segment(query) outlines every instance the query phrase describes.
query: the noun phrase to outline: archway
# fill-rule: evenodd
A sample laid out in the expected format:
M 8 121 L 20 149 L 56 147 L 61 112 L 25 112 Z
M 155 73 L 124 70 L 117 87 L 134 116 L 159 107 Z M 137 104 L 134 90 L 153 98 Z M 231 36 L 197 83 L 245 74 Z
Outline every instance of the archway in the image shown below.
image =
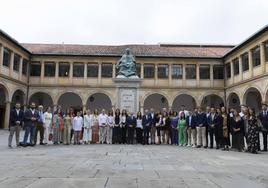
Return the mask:
M 251 108 L 255 109 L 256 113 L 260 111 L 261 110 L 261 106 L 262 100 L 261 94 L 258 89 L 257 89 L 253 87 L 246 90 L 248 91 L 245 92 L 243 100 L 246 105 Z
M 16 90 L 13 95 L 12 98 L 11 103 L 11 107 L 12 107 L 18 102 L 20 103 L 22 107 L 25 105 L 25 93 L 21 90 Z
M 89 97 L 87 101 L 86 107 L 90 109 L 93 112 L 96 108 L 99 112 L 103 109 L 107 110 L 105 111 L 107 112 L 112 109 L 112 103 L 110 99 L 106 94 L 102 93 L 96 93 L 90 96 Z
M 144 103 L 143 107 L 145 111 L 146 109 L 150 110 L 150 108 L 154 108 L 155 111 L 162 111 L 163 107 L 164 108 L 168 109 L 169 105 L 168 106 L 168 101 L 165 96 L 164 96 L 160 94 L 154 93 L 156 94 L 152 94 L 148 96 L 147 97 L 144 102 Z
M 191 96 L 187 94 L 181 94 L 177 96 L 174 100 L 172 106 L 172 110 L 177 111 L 179 111 L 182 105 L 184 105 L 186 110 L 192 111 L 196 106 L 196 102 L 194 98 Z
M 82 106 L 82 101 L 81 97 L 77 94 L 72 92 L 69 92 L 62 94 L 59 99 L 57 104 L 61 106 L 63 111 L 65 112 L 68 108 L 72 108 L 75 111 L 82 110 L 83 104 Z
M 220 107 L 224 106 L 224 102 L 222 98 L 219 96 L 215 94 L 210 94 L 212 95 L 208 95 L 203 98 L 201 103 L 201 107 L 204 108 L 208 106 L 216 108 L 220 108 Z
M 29 103 L 34 102 L 36 103 L 36 106 L 41 105 L 43 105 L 45 110 L 46 108 L 51 107 L 53 110 L 53 101 L 50 95 L 46 93 L 42 92 L 36 92 L 38 93 L 34 93 L 31 97 L 30 96 Z
M 5 120 L 6 106 L 6 102 L 8 97 L 8 93 L 6 88 L 2 85 L 0 85 L 0 127 L 2 130 L 5 126 Z M 7 113 L 9 113 L 8 111 Z M 7 119 L 6 121 L 8 121 Z
M 240 108 L 241 103 L 240 102 L 239 96 L 235 93 L 231 93 L 228 97 L 227 99 L 228 107 L 229 108 L 233 108 L 239 110 Z

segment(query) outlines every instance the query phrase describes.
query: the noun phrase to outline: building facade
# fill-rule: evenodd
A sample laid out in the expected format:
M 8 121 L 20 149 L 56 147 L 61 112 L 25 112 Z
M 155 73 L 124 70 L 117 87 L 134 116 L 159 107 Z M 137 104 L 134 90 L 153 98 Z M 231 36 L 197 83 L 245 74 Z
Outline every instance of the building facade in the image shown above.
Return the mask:
M 138 89 L 139 107 L 141 111 L 152 107 L 158 110 L 165 108 L 178 110 L 182 104 L 190 110 L 199 105 L 204 107 L 208 105 L 218 107 L 223 105 L 238 108 L 240 104 L 246 104 L 258 110 L 261 108 L 261 102 L 268 101 L 268 25 L 237 46 L 227 45 L 196 45 L 172 44 L 105 46 L 89 45 L 47 44 L 21 44 L 0 29 L 0 128 L 7 128 L 9 121 L 9 113 L 15 102 L 19 101 L 25 105 L 32 101 L 55 109 L 58 104 L 65 109 L 69 107 L 76 109 L 109 109 L 117 107 L 117 87 L 113 80 L 116 76 L 116 70 L 115 65 L 126 48 L 130 48 L 136 58 L 138 76 L 142 79 Z

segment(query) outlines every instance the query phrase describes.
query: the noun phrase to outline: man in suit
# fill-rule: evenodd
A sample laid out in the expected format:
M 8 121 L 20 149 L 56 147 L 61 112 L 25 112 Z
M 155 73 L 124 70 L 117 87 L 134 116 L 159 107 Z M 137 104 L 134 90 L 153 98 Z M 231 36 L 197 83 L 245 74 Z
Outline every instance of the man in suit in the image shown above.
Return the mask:
M 202 145 L 205 148 L 207 148 L 206 130 L 206 113 L 203 113 L 201 107 L 198 107 L 197 118 L 197 124 L 196 128 L 197 132 L 197 146 L 199 149 Z
M 127 143 L 129 144 L 133 144 L 134 142 L 134 132 L 136 125 L 136 116 L 135 118 L 133 111 L 132 113 L 131 111 L 130 116 L 128 116 L 126 122 L 127 126 L 128 136 Z
M 152 109 L 151 107 L 149 115 L 149 119 L 151 120 L 150 127 L 151 140 L 151 144 L 155 144 L 156 127 L 155 125 L 156 123 L 156 117 L 154 111 L 153 107 Z
M 24 118 L 25 133 L 24 135 L 23 146 L 26 147 L 27 145 L 27 141 L 30 134 L 30 145 L 33 146 L 34 146 L 35 142 L 34 141 L 36 130 L 37 120 L 38 122 L 39 117 L 38 112 L 35 108 L 37 107 L 33 101 L 30 106 L 30 109 L 28 109 L 25 111 Z
M 208 121 L 207 121 L 211 111 L 211 107 L 209 106 L 206 107 L 206 113 L 205 111 L 206 117 L 206 121 L 205 125 L 206 129 L 206 143 L 208 147 L 208 142 L 209 128 Z
M 219 149 L 220 144 L 219 133 L 218 116 L 216 113 L 215 109 L 216 108 L 212 107 L 209 115 L 207 119 L 208 129 L 209 134 L 210 138 L 210 147 L 212 150 L 214 141 L 214 135 L 215 137 L 216 145 L 216 149 Z
M 148 110 L 145 110 L 145 113 L 142 118 L 143 134 L 143 145 L 147 144 L 148 146 L 149 142 L 149 135 L 150 129 L 151 119 L 150 119 Z
M 258 117 L 262 124 L 263 128 L 262 127 L 263 143 L 263 147 L 264 145 L 263 151 L 267 151 L 267 142 L 268 126 L 268 115 L 267 104 L 262 104 L 262 110 L 259 114 Z
M 38 133 L 39 131 L 40 137 L 40 145 L 44 145 L 43 141 L 44 137 L 44 117 L 43 106 L 41 105 L 39 106 L 38 107 L 38 115 L 39 117 L 37 123 L 35 137 L 34 142 L 35 140 L 35 144 L 37 144 L 37 139 Z
M 10 132 L 8 140 L 8 144 L 9 148 L 12 148 L 12 141 L 14 133 L 15 133 L 16 137 L 16 143 L 17 147 L 19 146 L 19 142 L 20 132 L 22 126 L 24 115 L 24 114 L 23 110 L 19 109 L 21 108 L 21 106 L 19 102 L 17 102 L 14 109 L 12 109 L 10 114 L 9 129 Z
M 188 137 L 188 147 L 193 146 L 191 147 L 196 147 L 196 130 L 197 120 L 197 116 L 195 112 L 193 112 L 189 111 L 189 115 L 186 118 L 187 135 Z

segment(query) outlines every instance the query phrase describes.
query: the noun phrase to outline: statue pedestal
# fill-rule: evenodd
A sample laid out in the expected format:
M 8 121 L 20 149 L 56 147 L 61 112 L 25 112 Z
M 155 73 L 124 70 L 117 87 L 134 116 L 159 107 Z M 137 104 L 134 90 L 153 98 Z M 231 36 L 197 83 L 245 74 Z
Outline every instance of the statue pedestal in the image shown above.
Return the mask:
M 132 112 L 136 114 L 139 109 L 139 93 L 138 89 L 142 80 L 143 79 L 137 78 L 114 78 L 113 81 L 114 82 L 116 87 L 117 99 L 116 108 L 118 108 L 121 110 L 126 109 L 128 113 Z

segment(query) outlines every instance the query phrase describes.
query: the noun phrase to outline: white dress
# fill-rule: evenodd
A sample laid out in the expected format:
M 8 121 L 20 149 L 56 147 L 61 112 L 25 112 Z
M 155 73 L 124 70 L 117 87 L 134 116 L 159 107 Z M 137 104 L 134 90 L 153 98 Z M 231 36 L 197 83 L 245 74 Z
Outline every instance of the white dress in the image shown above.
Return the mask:
M 92 140 L 92 133 L 93 119 L 93 115 L 91 114 L 89 115 L 85 115 L 84 118 L 84 126 L 83 141 L 86 142 L 91 142 Z
M 51 129 L 52 121 L 52 113 L 45 112 L 44 115 L 44 125 L 43 123 L 44 129 L 44 138 L 43 142 L 46 143 L 48 143 L 49 139 L 48 140 L 50 129 Z

